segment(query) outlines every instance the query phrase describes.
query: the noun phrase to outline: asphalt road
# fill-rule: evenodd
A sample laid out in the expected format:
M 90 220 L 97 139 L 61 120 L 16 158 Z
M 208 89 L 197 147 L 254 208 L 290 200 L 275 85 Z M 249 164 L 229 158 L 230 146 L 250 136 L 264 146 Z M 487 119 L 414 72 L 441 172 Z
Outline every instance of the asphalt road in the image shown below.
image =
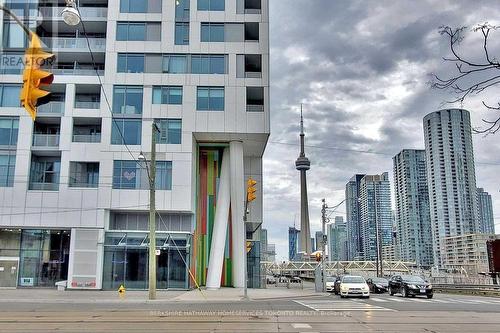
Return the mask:
M 500 325 L 500 298 L 438 294 L 431 300 L 424 298 L 406 298 L 384 295 L 372 295 L 370 299 L 341 299 L 335 295 L 303 298 L 229 302 L 194 302 L 190 303 L 170 301 L 155 302 L 125 303 L 118 302 L 74 303 L 40 302 L 27 300 L 11 301 L 0 301 L 0 332 L 178 332 L 374 332 L 497 332 Z

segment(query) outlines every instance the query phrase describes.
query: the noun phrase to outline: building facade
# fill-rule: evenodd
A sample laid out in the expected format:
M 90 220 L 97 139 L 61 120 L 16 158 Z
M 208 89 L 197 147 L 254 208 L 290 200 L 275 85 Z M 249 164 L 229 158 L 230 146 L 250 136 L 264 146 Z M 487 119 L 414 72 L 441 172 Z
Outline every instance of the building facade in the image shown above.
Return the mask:
M 396 252 L 402 261 L 415 262 L 418 267 L 427 268 L 431 267 L 433 262 L 431 225 L 425 154 L 425 150 L 404 149 L 393 158 L 394 189 L 396 208 Z
M 349 260 L 361 260 L 363 257 L 363 244 L 361 234 L 360 197 L 359 198 L 361 180 L 365 175 L 363 174 L 355 174 L 346 185 L 345 195 L 346 213 L 346 220 L 347 236 L 349 240 L 348 257 Z
M 320 251 L 322 250 L 323 242 L 323 232 L 321 231 L 317 231 L 316 230 L 314 239 L 315 249 L 316 251 Z
M 443 268 L 451 272 L 471 274 L 472 275 L 480 273 L 489 272 L 489 267 L 486 241 L 491 240 L 498 239 L 498 235 L 490 234 L 464 234 L 464 235 L 445 237 L 443 240 L 444 247 Z
M 381 255 L 381 249 L 387 245 L 392 245 L 392 229 L 391 206 L 390 184 L 387 171 L 379 175 L 366 175 L 361 179 L 359 195 L 360 211 L 361 233 L 363 248 L 363 260 L 375 260 L 377 257 L 377 245 L 380 257 Z
M 288 238 L 289 246 L 288 257 L 289 261 L 293 261 L 296 260 L 298 252 L 300 252 L 300 230 L 299 230 L 294 227 L 289 227 L 288 232 Z
M 480 231 L 477 202 L 476 183 L 470 116 L 468 111 L 461 109 L 447 109 L 430 113 L 424 117 L 423 122 L 427 172 L 432 230 L 434 261 L 434 266 L 443 267 L 443 253 L 444 249 L 442 241 L 444 237 L 456 236 L 476 233 Z
M 343 220 L 343 216 L 335 216 L 335 222 L 327 225 L 328 252 L 328 258 L 330 262 L 337 261 L 344 261 L 348 260 L 348 249 L 349 243 L 347 238 L 347 234 L 346 225 Z
M 487 192 L 485 192 L 483 188 L 477 188 L 478 212 L 479 222 L 481 233 L 491 234 L 495 234 L 495 228 L 493 211 L 492 200 L 491 195 Z
M 49 66 L 54 75 L 51 103 L 39 107 L 35 122 L 19 104 L 22 66 L 10 65 L 16 61 L 2 61 L 0 80 L 0 158 L 2 171 L 0 189 L 0 257 L 17 262 L 15 286 L 53 286 L 56 281 L 67 280 L 69 288 L 94 289 L 147 288 L 149 175 L 146 163 L 137 160 L 141 152 L 149 161 L 152 135 L 156 136 L 156 157 L 157 263 L 157 285 L 159 289 L 188 288 L 193 285 L 192 275 L 200 285 L 218 287 L 222 285 L 240 287 L 244 284 L 245 239 L 257 241 L 260 234 L 248 232 L 262 221 L 262 194 L 250 204 L 249 231 L 242 222 L 246 178 L 251 177 L 258 182 L 257 193 L 262 193 L 262 157 L 269 133 L 269 29 L 268 0 L 180 0 L 176 1 L 78 0 L 85 31 L 66 25 L 60 15 L 65 2 L 6 1 L 6 5 L 27 22 L 57 59 Z M 2 11 L 1 17 L 3 58 L 21 59 L 27 42 L 22 30 Z

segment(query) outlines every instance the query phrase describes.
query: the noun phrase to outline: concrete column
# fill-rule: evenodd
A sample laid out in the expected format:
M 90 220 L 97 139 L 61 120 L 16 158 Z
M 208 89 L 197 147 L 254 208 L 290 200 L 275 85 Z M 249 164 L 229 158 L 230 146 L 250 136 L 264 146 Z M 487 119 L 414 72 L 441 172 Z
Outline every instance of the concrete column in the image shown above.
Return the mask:
M 245 240 L 246 236 L 245 227 L 243 220 L 245 197 L 244 166 L 243 155 L 243 145 L 241 141 L 230 141 L 230 157 L 231 193 L 232 235 L 232 254 L 233 286 L 237 288 L 243 288 L 245 283 L 245 266 L 246 262 L 245 257 L 246 253 Z
M 223 152 L 219 188 L 217 194 L 216 210 L 211 242 L 210 255 L 208 265 L 207 280 L 206 285 L 207 289 L 220 289 L 222 272 L 228 222 L 229 217 L 230 199 L 231 195 L 230 191 L 231 187 L 230 178 L 230 158 L 229 149 L 225 148 Z

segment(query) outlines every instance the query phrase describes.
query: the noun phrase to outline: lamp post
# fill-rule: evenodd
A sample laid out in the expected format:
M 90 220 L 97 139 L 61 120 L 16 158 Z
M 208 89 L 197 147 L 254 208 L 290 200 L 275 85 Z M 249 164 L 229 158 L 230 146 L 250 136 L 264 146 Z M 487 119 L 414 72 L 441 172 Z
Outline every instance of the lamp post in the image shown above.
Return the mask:
M 75 26 L 79 24 L 81 21 L 81 17 L 78 9 L 76 5 L 74 0 L 66 0 L 66 6 L 61 13 L 62 18 L 65 23 L 71 26 Z
M 138 159 L 144 161 L 144 162 L 148 177 L 150 194 L 149 199 L 149 270 L 148 268 L 149 276 L 149 299 L 152 300 L 156 299 L 156 232 L 155 189 L 156 167 L 156 133 L 160 131 L 157 125 L 153 120 L 152 126 L 151 153 L 150 166 L 149 166 L 143 153 L 141 152 Z

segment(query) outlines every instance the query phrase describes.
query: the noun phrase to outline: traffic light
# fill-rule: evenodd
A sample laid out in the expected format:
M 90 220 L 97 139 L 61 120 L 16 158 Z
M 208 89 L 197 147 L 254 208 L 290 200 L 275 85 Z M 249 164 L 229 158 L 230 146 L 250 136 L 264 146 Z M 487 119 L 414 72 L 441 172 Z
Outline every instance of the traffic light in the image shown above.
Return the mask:
M 46 52 L 42 49 L 40 38 L 35 33 L 31 32 L 30 36 L 31 38 L 29 46 L 26 50 L 25 55 L 25 65 L 23 73 L 23 86 L 20 95 L 20 100 L 21 104 L 28 112 L 34 121 L 36 117 L 37 107 L 50 101 L 50 92 L 40 89 L 40 85 L 50 85 L 53 80 L 53 74 L 49 72 L 40 69 L 42 64 L 55 58 L 54 54 Z
M 256 193 L 255 195 L 256 190 L 255 186 L 257 183 L 256 181 L 251 178 L 249 178 L 247 182 L 247 202 L 250 202 L 256 199 Z
M 315 258 L 317 262 L 320 262 L 321 260 L 321 253 L 317 252 L 315 255 Z

